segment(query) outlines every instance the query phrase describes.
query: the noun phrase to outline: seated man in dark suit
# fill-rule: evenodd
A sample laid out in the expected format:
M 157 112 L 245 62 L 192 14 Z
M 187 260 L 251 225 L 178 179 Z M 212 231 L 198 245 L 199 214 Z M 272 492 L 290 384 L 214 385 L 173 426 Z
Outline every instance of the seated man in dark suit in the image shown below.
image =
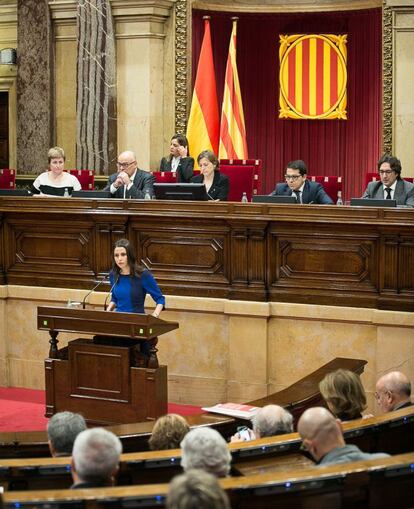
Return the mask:
M 111 175 L 104 190 L 111 192 L 113 198 L 135 198 L 139 199 L 153 196 L 153 185 L 156 179 L 151 173 L 138 169 L 135 154 L 131 151 L 125 151 L 118 156 L 117 167 L 118 165 L 118 172 Z
M 321 184 L 307 180 L 307 167 L 303 160 L 298 160 L 288 163 L 285 175 L 286 183 L 278 183 L 275 189 L 269 196 L 296 196 L 297 203 L 308 204 L 333 204 L 333 202 L 324 190 Z
M 362 198 L 379 199 L 396 199 L 397 205 L 414 207 L 414 184 L 401 179 L 401 173 L 402 169 L 400 160 L 393 156 L 385 155 L 378 161 L 378 170 L 381 180 L 370 182 L 367 187 Z

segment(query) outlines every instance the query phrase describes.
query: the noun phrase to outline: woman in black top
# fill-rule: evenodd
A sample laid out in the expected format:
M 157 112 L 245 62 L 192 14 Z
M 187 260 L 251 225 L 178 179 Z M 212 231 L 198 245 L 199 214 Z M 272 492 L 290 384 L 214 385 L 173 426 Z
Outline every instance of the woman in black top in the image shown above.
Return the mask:
M 160 165 L 160 172 L 176 172 L 178 182 L 188 183 L 193 175 L 194 163 L 194 159 L 189 156 L 189 150 L 188 141 L 185 136 L 175 133 L 171 140 L 170 149 L 170 156 L 162 158 Z
M 221 173 L 218 168 L 219 162 L 215 154 L 209 150 L 205 150 L 199 154 L 197 161 L 199 165 L 201 173 L 191 179 L 191 183 L 204 183 L 209 200 L 220 201 L 226 201 L 229 193 L 229 180 L 227 176 Z

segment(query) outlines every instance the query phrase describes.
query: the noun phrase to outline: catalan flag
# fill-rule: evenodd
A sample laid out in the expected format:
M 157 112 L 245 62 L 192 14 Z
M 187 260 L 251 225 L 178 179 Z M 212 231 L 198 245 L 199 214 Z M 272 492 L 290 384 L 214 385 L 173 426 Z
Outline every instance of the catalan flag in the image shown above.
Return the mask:
M 191 153 L 196 158 L 201 151 L 205 150 L 211 150 L 217 155 L 219 142 L 219 117 L 215 74 L 211 41 L 210 23 L 208 17 L 206 17 L 204 35 L 198 64 L 196 77 L 187 129 L 187 136 Z
M 247 159 L 248 155 L 244 115 L 236 61 L 237 19 L 233 19 L 233 26 L 230 41 L 225 80 L 222 108 L 220 132 L 220 136 L 219 159 Z
M 281 35 L 279 56 L 280 60 L 280 109 L 279 118 L 316 119 L 347 119 L 346 109 L 347 99 L 346 89 L 347 83 L 347 54 L 346 47 L 347 35 L 319 34 L 315 35 Z

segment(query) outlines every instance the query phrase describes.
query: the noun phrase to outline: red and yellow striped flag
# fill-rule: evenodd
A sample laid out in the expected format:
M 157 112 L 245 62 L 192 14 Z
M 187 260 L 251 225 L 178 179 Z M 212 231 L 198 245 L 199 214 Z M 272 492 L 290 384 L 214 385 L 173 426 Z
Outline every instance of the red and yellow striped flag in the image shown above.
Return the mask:
M 233 25 L 229 48 L 229 53 L 227 63 L 221 117 L 220 136 L 219 159 L 247 159 L 248 155 L 244 115 L 236 61 L 237 19 L 233 19 Z
M 208 17 L 205 18 L 205 30 L 198 64 L 196 77 L 187 129 L 187 136 L 191 153 L 196 158 L 204 150 L 211 150 L 217 155 L 219 140 L 219 117 L 215 74 L 211 41 L 210 25 Z

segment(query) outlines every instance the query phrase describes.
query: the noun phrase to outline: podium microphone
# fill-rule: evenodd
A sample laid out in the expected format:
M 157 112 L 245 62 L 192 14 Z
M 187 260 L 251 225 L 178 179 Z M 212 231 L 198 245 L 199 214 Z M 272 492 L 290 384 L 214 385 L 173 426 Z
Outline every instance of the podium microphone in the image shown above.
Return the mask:
M 85 296 L 82 302 L 82 309 L 85 309 L 86 304 L 86 300 L 92 292 L 96 290 L 96 288 L 97 288 L 108 279 L 109 275 L 109 274 L 106 276 L 97 283 Z
M 112 292 L 113 289 L 118 282 L 119 278 L 119 274 L 118 274 L 115 280 L 113 285 L 112 286 L 105 299 L 104 304 L 104 311 L 106 311 L 107 307 L 107 301 Z

